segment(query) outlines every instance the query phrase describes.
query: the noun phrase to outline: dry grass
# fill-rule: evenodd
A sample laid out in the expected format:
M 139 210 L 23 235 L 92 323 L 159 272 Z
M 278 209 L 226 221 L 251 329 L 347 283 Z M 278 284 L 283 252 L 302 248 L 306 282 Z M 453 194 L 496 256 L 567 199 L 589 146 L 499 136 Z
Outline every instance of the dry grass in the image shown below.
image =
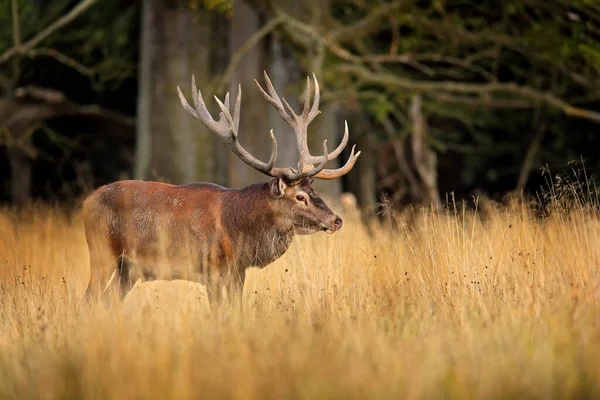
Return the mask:
M 357 219 L 347 216 L 344 230 L 334 235 L 319 234 L 298 239 L 288 253 L 274 265 L 249 273 L 244 298 L 245 314 L 225 310 L 222 316 L 209 313 L 202 286 L 186 282 L 152 282 L 137 287 L 120 307 L 88 306 L 79 301 L 88 279 L 88 256 L 80 217 L 76 214 L 71 221 L 57 210 L 36 206 L 20 216 L 8 211 L 0 212 L 0 267 L 2 305 L 0 313 L 0 398 L 80 399 L 85 398 L 187 399 L 352 398 L 600 398 L 600 214 L 580 206 L 567 214 L 559 210 L 543 221 L 536 220 L 529 208 L 521 205 L 504 208 L 488 205 L 485 220 L 478 214 L 458 212 L 445 215 L 419 214 L 413 227 L 390 232 L 389 226 L 374 227 L 370 237 Z

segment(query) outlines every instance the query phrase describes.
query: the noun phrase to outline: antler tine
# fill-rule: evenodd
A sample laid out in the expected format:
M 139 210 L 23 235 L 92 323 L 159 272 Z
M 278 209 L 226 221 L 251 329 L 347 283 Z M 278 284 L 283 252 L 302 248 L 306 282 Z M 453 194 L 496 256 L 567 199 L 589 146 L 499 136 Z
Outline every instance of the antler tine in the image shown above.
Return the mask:
M 323 145 L 323 151 L 324 155 L 322 160 L 320 164 L 312 170 L 307 173 L 305 177 L 311 177 L 316 175 L 322 171 L 324 167 L 324 166 L 329 160 L 327 145 L 327 140 L 324 140 Z
M 205 104 L 200 90 L 198 90 L 196 84 L 194 75 L 192 75 L 192 92 L 193 96 L 194 106 L 197 112 L 198 117 L 204 119 L 208 120 L 212 124 L 216 123 L 215 122 L 208 110 Z
M 200 91 L 196 89 L 196 86 L 194 76 L 192 76 L 192 88 L 194 104 L 195 108 L 191 107 L 187 100 L 183 94 L 179 86 L 177 86 L 178 96 L 183 107 L 189 114 L 203 122 L 208 128 L 216 132 L 219 136 L 223 136 L 219 131 L 218 123 L 213 119 L 205 105 Z
M 328 169 L 322 170 L 313 177 L 317 179 L 330 180 L 338 178 L 348 173 L 353 167 L 357 159 L 360 155 L 361 151 L 355 154 L 354 153 L 356 145 L 354 145 L 352 149 L 351 154 L 345 165 L 342 167 L 334 170 Z
M 227 110 L 230 110 L 230 105 L 229 92 L 227 92 L 225 97 L 224 104 Z
M 264 75 L 267 87 L 268 93 L 263 89 L 259 82 L 255 79 L 253 80 L 261 93 L 270 104 L 278 111 L 280 115 L 284 120 L 290 124 L 293 123 L 292 116 L 287 113 L 283 105 L 281 100 L 277 94 L 265 70 Z
M 248 165 L 268 175 L 272 175 L 271 172 L 276 161 L 278 153 L 278 145 L 272 130 L 270 131 L 273 147 L 272 153 L 268 163 L 266 164 L 258 160 L 242 147 L 237 138 L 238 134 L 238 127 L 235 123 L 229 111 L 221 101 L 215 96 L 214 97 L 229 125 L 230 132 L 232 133 L 231 141 L 235 147 L 234 153 L 240 157 Z M 238 103 L 241 103 L 241 96 L 239 93 L 236 102 L 236 108 L 239 111 Z M 228 101 L 228 95 L 227 93 L 225 100 Z
M 242 92 L 241 88 L 241 84 L 239 84 L 238 89 L 238 94 L 234 108 L 234 113 L 233 117 L 235 125 L 239 127 L 240 118 L 241 98 Z
M 313 105 L 308 116 L 308 123 L 310 123 L 315 117 L 321 113 L 319 109 L 320 97 L 320 88 L 315 74 L 313 72 L 313 78 L 315 85 L 315 93 L 313 101 Z M 309 95 L 308 91 L 307 89 L 306 101 L 308 104 Z M 307 81 L 310 82 L 309 78 L 307 76 Z M 306 109 L 306 105 L 305 103 L 305 107 Z
M 178 95 L 181 103 L 184 108 L 188 113 L 198 119 L 198 115 L 196 111 L 193 107 L 191 107 L 185 98 L 179 86 L 177 86 Z
M 263 73 L 269 93 L 277 102 L 277 103 L 281 103 L 280 99 L 272 84 L 272 83 L 265 70 Z
M 221 110 L 221 115 L 225 117 L 227 120 L 229 125 L 229 129 L 230 131 L 233 135 L 235 138 L 237 135 L 237 126 L 236 126 L 230 113 L 226 106 L 219 100 L 217 96 L 213 96 Z M 226 103 L 229 103 L 229 94 L 227 93 L 225 100 Z M 219 123 L 221 120 L 220 118 Z
M 289 115 L 291 116 L 291 120 L 292 119 L 296 122 L 300 119 L 301 119 L 294 111 L 287 101 L 282 97 L 281 99 L 284 107 Z
M 278 154 L 278 145 L 272 129 L 270 131 L 270 136 L 272 140 L 272 148 L 273 148 L 271 156 L 268 163 L 267 164 L 267 168 L 269 171 L 273 170 Z M 275 176 L 270 172 L 269 175 L 271 176 Z
M 307 81 L 305 97 L 304 108 L 302 114 L 303 118 L 309 115 L 310 99 L 310 79 L 307 75 Z
M 195 109 L 198 110 L 199 108 L 200 101 L 202 101 L 202 105 L 205 105 L 204 104 L 203 100 L 198 99 L 202 97 L 198 89 L 197 88 L 195 80 L 195 76 L 196 75 L 192 74 L 191 81 L 192 96 L 194 104 Z
M 347 121 L 344 122 L 345 126 L 344 135 L 340 143 L 335 150 L 328 154 L 329 160 L 332 160 L 338 157 L 346 146 L 348 142 L 349 136 L 348 126 Z M 308 162 L 315 163 L 320 162 L 323 156 L 308 156 Z

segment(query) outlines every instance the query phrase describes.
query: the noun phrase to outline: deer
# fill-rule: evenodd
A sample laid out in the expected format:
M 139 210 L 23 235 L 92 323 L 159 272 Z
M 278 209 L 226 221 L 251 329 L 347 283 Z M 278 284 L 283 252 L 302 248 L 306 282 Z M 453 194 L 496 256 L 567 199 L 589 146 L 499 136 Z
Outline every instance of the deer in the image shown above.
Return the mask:
M 267 162 L 259 160 L 242 147 L 239 141 L 239 128 L 241 101 L 241 84 L 232 110 L 227 92 L 223 102 L 214 96 L 221 111 L 218 120 L 213 119 L 192 74 L 191 84 L 193 107 L 188 102 L 178 85 L 177 90 L 181 105 L 193 117 L 197 119 L 222 141 L 229 150 L 250 167 L 268 176 L 270 180 L 235 189 L 204 182 L 175 185 L 167 183 L 138 180 L 122 180 L 100 187 L 83 201 L 82 214 L 90 258 L 90 277 L 86 293 L 87 298 L 113 293 L 121 301 L 137 282 L 151 280 L 188 280 L 205 283 L 210 307 L 221 305 L 223 288 L 229 299 L 237 297 L 240 304 L 247 269 L 251 267 L 264 268 L 279 258 L 287 251 L 296 235 L 310 235 L 319 232 L 333 234 L 342 228 L 343 222 L 311 187 L 315 179 L 332 180 L 347 174 L 353 167 L 360 154 L 354 145 L 346 163 L 338 169 L 325 169 L 325 164 L 339 156 L 347 145 L 349 137 L 347 120 L 342 141 L 334 151 L 328 152 L 327 141 L 323 141 L 323 155 L 313 156 L 308 149 L 307 128 L 319 113 L 320 90 L 316 75 L 312 75 L 314 83 L 314 99 L 310 106 L 311 80 L 308 76 L 303 111 L 298 116 L 283 97 L 279 98 L 265 70 L 266 91 L 255 78 L 255 84 L 266 100 L 291 127 L 295 137 L 299 157 L 297 167 L 275 167 L 277 156 L 277 141 L 271 129 L 272 154 Z

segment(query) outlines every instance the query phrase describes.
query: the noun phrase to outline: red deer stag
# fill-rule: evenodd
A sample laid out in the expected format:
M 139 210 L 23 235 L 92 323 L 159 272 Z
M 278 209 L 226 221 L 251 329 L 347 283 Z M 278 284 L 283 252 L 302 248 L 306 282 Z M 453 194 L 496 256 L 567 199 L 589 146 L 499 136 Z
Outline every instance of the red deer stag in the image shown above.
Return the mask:
M 210 183 L 195 183 L 177 186 L 165 183 L 130 180 L 120 181 L 101 187 L 88 197 L 83 204 L 83 217 L 90 254 L 91 274 L 86 295 L 98 295 L 109 290 L 122 299 L 138 279 L 175 279 L 202 280 L 206 283 L 211 305 L 221 302 L 221 288 L 225 287 L 229 296 L 241 296 L 246 270 L 250 266 L 264 267 L 283 255 L 290 245 L 295 234 L 307 235 L 322 231 L 333 234 L 342 227 L 342 219 L 333 213 L 311 186 L 312 179 L 335 179 L 350 171 L 360 154 L 353 151 L 344 166 L 336 170 L 324 169 L 325 163 L 338 157 L 347 144 L 349 135 L 346 123 L 342 143 L 332 152 L 328 154 L 326 140 L 323 144 L 324 154 L 320 156 L 310 155 L 307 142 L 307 127 L 319 113 L 320 92 L 317 80 L 313 73 L 315 88 L 314 101 L 310 108 L 310 78 L 307 84 L 305 104 L 301 115 L 296 114 L 284 98 L 280 99 L 265 71 L 267 92 L 254 80 L 264 97 L 294 130 L 299 154 L 298 169 L 274 167 L 277 156 L 277 142 L 271 130 L 273 150 L 269 162 L 260 161 L 243 148 L 238 140 L 241 99 L 241 84 L 232 114 L 227 93 L 224 103 L 214 96 L 221 110 L 218 122 L 212 118 L 192 75 L 193 108 L 187 101 L 178 86 L 180 101 L 185 110 L 218 136 L 233 153 L 249 166 L 271 177 L 271 181 L 251 185 L 241 189 L 229 189 Z

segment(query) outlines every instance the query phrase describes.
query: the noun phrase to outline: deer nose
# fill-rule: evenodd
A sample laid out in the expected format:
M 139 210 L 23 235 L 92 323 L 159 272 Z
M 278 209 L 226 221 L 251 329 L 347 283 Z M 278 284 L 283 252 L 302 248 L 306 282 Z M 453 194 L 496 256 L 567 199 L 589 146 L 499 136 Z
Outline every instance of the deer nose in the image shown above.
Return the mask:
M 342 220 L 339 216 L 335 216 L 334 222 L 333 223 L 335 227 L 336 230 L 342 229 L 341 228 L 343 224 L 343 222 Z

